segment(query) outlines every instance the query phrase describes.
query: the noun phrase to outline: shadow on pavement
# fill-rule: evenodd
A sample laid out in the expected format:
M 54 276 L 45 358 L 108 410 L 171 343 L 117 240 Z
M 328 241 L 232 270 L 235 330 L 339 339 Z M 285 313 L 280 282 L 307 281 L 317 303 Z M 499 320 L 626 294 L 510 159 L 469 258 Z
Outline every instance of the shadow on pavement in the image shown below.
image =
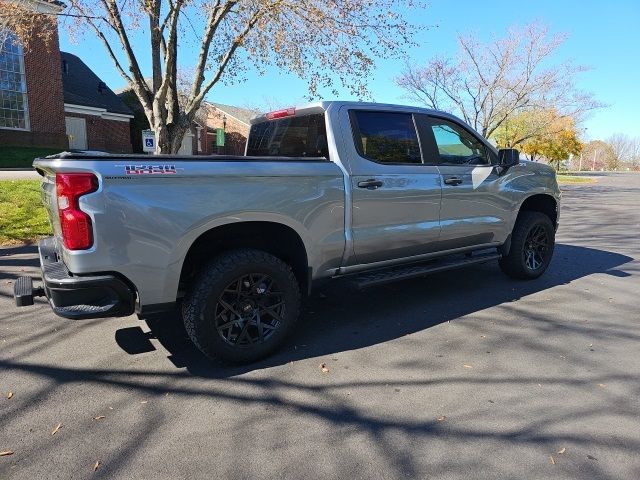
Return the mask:
M 145 320 L 151 331 L 147 334 L 135 329 L 119 330 L 116 335 L 119 345 L 129 353 L 149 351 L 150 339 L 156 338 L 170 354 L 169 358 L 177 368 L 186 368 L 192 375 L 213 378 L 230 377 L 250 371 L 284 364 L 293 361 L 361 348 L 391 340 L 507 302 L 514 302 L 523 297 L 555 287 L 595 273 L 604 273 L 623 278 L 631 275 L 617 268 L 633 260 L 631 257 L 601 250 L 562 244 L 558 244 L 549 270 L 539 279 L 532 281 L 515 281 L 505 276 L 494 263 L 395 283 L 363 291 L 353 290 L 345 280 L 336 280 L 315 291 L 306 303 L 295 331 L 281 350 L 265 360 L 246 366 L 225 366 L 208 360 L 190 343 L 178 313 L 149 316 Z
M 526 413 L 530 419 L 507 428 L 496 428 L 489 424 L 472 429 L 464 424 L 464 415 L 475 416 L 484 410 L 462 413 L 459 423 L 441 423 L 434 417 L 419 419 L 377 414 L 349 401 L 346 392 L 358 389 L 365 395 L 380 394 L 382 388 L 397 392 L 444 388 L 463 392 L 490 386 L 494 392 L 515 388 L 514 397 L 501 408 L 512 408 L 516 419 L 523 417 L 522 403 L 540 379 L 539 374 L 514 376 L 507 373 L 492 375 L 436 375 L 435 365 L 400 363 L 396 367 L 425 371 L 425 375 L 311 383 L 300 377 L 240 375 L 244 373 L 303 359 L 366 347 L 388 341 L 501 304 L 508 304 L 516 308 L 518 299 L 595 274 L 609 274 L 624 279 L 635 274 L 635 268 L 625 268 L 631 257 L 597 249 L 558 244 L 551 268 L 543 277 L 531 282 L 516 282 L 503 275 L 495 263 L 393 284 L 361 292 L 351 289 L 345 281 L 332 282 L 317 290 L 307 303 L 295 332 L 282 350 L 269 358 L 249 366 L 233 367 L 222 366 L 205 359 L 188 340 L 177 314 L 146 318 L 152 332 L 146 333 L 138 327 L 121 328 L 115 332 L 115 340 L 123 350 L 133 355 L 154 350 L 150 340 L 156 338 L 169 353 L 175 369 L 140 368 L 122 361 L 123 369 L 68 366 L 0 358 L 0 370 L 41 377 L 44 385 L 22 402 L 0 412 L 0 424 L 34 411 L 43 400 L 67 385 L 81 385 L 83 389 L 116 388 L 130 396 L 131 392 L 152 396 L 176 396 L 181 400 L 205 399 L 216 405 L 225 402 L 235 410 L 257 406 L 276 415 L 317 419 L 341 431 L 366 432 L 371 444 L 398 475 L 420 478 L 420 457 L 397 440 L 423 441 L 468 442 L 491 446 L 498 442 L 513 449 L 523 446 L 551 449 L 569 442 L 582 450 L 607 447 L 607 439 L 580 432 L 551 431 L 550 427 L 601 418 L 601 404 L 566 409 L 557 407 L 541 415 L 532 406 Z M 164 422 L 163 411 L 159 411 L 138 426 L 131 425 L 130 441 L 118 447 L 114 459 L 99 475 L 110 479 L 124 472 L 141 445 Z M 636 372 L 579 376 L 550 373 L 544 380 L 546 386 L 585 392 L 602 383 L 630 385 L 638 395 Z M 524 309 L 523 314 L 543 333 L 571 332 L 582 327 Z M 640 341 L 640 335 L 622 328 L 590 325 L 589 337 L 594 342 L 603 337 Z M 524 351 L 551 348 L 544 341 L 514 332 L 496 341 L 516 344 Z M 608 478 L 606 470 L 595 461 L 581 465 L 582 478 Z M 637 437 L 625 437 L 615 444 L 616 453 L 628 455 L 640 449 Z M 448 471 L 469 472 L 478 465 L 463 460 L 459 463 L 440 466 Z M 241 436 L 227 438 L 238 451 L 251 445 L 252 439 Z M 602 390 L 603 404 L 616 405 L 613 391 Z M 623 404 L 616 409 L 633 419 L 634 413 Z M 361 460 L 357 452 L 342 452 L 355 462 Z M 39 440 L 32 449 L 39 451 L 49 445 Z M 193 377 L 220 380 L 192 382 Z M 250 476 L 239 470 L 233 476 L 240 478 Z M 248 423 L 263 418 L 254 412 Z

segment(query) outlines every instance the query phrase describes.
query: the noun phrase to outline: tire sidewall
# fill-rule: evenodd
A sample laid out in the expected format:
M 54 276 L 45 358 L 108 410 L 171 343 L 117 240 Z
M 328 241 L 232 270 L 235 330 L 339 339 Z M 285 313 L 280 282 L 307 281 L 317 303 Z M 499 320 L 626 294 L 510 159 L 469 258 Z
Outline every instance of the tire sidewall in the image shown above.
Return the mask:
M 537 278 L 545 272 L 549 265 L 553 255 L 555 244 L 555 231 L 551 222 L 547 216 L 541 214 L 533 217 L 522 226 L 523 230 L 517 246 L 517 254 L 521 265 L 521 269 L 524 275 L 529 278 Z M 526 265 L 525 254 L 526 240 L 531 231 L 539 225 L 544 228 L 548 238 L 549 245 L 541 266 L 537 270 L 532 270 Z
M 279 346 L 290 332 L 299 312 L 299 294 L 297 284 L 291 282 L 291 272 L 286 269 L 286 265 L 281 265 L 256 261 L 250 261 L 229 268 L 212 282 L 205 282 L 196 288 L 205 300 L 198 305 L 196 324 L 199 334 L 199 340 L 202 344 L 198 346 L 208 354 L 216 356 L 228 363 L 246 363 L 267 355 Z M 264 343 L 246 348 L 235 347 L 226 342 L 220 335 L 215 324 L 215 309 L 219 298 L 225 288 L 233 281 L 240 277 L 250 273 L 269 275 L 275 282 L 279 291 L 283 291 L 283 300 L 285 304 L 283 319 L 278 327 Z

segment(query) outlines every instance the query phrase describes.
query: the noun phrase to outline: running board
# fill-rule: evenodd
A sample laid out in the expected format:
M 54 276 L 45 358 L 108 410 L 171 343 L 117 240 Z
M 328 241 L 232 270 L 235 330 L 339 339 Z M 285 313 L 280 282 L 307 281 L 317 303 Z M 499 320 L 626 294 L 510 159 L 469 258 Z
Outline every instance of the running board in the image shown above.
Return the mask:
M 396 267 L 360 274 L 353 279 L 353 283 L 357 288 L 362 289 L 396 281 L 420 277 L 439 272 L 461 268 L 494 260 L 500 259 L 502 255 L 498 253 L 487 253 L 477 255 L 459 258 L 451 258 L 431 261 L 430 263 L 424 264 Z

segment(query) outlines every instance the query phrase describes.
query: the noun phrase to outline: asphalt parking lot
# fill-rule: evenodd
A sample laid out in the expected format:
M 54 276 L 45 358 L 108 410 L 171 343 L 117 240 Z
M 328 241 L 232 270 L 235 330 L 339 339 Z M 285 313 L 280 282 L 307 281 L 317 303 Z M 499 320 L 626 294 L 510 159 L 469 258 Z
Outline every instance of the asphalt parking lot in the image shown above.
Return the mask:
M 18 275 L 37 271 L 34 248 L 0 249 L 0 450 L 15 453 L 0 457 L 0 479 L 74 478 L 383 479 L 391 478 L 494 479 L 536 478 L 639 479 L 640 471 L 640 175 L 614 174 L 600 177 L 597 184 L 565 186 L 557 249 L 549 272 L 534 282 L 514 282 L 503 275 L 494 263 L 358 292 L 333 284 L 316 293 L 307 305 L 296 334 L 279 354 L 255 365 L 231 368 L 209 363 L 190 346 L 180 329 L 170 327 L 171 318 L 153 318 L 145 322 L 133 317 L 76 322 L 57 318 L 42 301 L 34 308 L 18 309 L 13 306 L 11 280 Z M 324 374 L 318 366 L 324 362 L 330 371 Z

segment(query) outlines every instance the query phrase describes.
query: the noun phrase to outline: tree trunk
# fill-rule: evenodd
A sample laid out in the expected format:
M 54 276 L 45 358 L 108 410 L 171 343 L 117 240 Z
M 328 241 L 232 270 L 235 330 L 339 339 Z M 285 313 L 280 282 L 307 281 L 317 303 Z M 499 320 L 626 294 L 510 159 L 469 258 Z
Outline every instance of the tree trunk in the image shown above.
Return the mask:
M 160 122 L 151 128 L 156 132 L 157 141 L 155 154 L 177 154 L 181 147 L 185 135 L 189 129 L 190 123 L 186 123 L 185 119 L 182 119 L 181 123 L 168 125 Z
M 152 129 L 153 129 L 156 135 L 156 149 L 155 154 L 168 154 L 173 153 L 171 150 L 171 144 L 172 144 L 167 125 L 160 121 L 156 125 L 152 125 Z

